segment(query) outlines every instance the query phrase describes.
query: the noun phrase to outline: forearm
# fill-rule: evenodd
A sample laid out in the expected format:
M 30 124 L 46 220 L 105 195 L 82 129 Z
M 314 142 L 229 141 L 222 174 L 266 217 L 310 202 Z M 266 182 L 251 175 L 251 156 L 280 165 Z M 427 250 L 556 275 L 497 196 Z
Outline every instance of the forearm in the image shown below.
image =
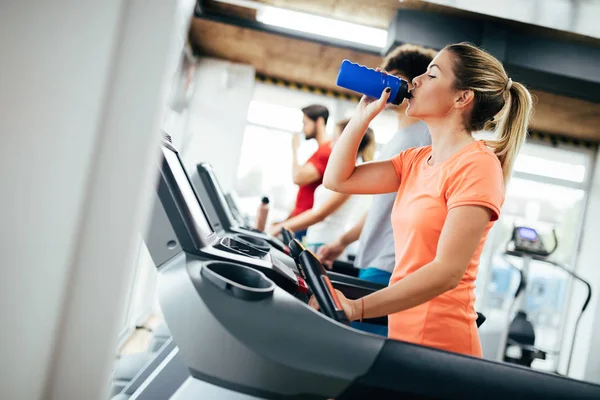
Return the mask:
M 312 210 L 308 210 L 287 220 L 282 223 L 283 227 L 284 227 L 293 231 L 300 231 L 306 229 L 312 225 L 321 221 L 320 215 Z
M 354 117 L 350 121 L 339 138 L 331 153 L 323 179 L 324 183 L 328 187 L 334 188 L 338 185 L 342 184 L 351 177 L 356 167 L 357 152 L 361 141 L 368 127 L 370 121 L 361 118 Z
M 352 318 L 356 320 L 362 318 L 374 318 L 389 315 L 415 307 L 428 301 L 440 295 L 453 288 L 457 285 L 456 279 L 452 276 L 442 264 L 434 261 L 426 265 L 403 279 L 384 289 L 378 291 L 368 296 L 364 297 L 364 302 L 359 299 L 353 301 L 353 306 L 354 312 Z
M 366 212 L 355 225 L 349 230 L 340 237 L 339 240 L 344 246 L 348 246 L 358 240 L 361 234 L 362 230 L 364 226 L 367 215 Z
M 293 149 L 292 154 L 292 173 L 294 178 L 295 178 L 299 171 L 301 167 L 298 162 L 297 154 L 297 150 L 295 149 Z

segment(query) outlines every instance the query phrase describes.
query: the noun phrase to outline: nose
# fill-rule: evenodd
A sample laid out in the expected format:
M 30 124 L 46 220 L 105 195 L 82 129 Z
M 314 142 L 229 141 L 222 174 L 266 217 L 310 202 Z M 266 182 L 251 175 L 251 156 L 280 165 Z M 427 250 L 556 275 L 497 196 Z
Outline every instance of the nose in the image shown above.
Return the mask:
M 412 83 L 411 81 L 413 88 L 414 88 L 418 87 L 419 83 L 418 78 L 419 80 L 419 77 L 415 77 L 414 79 L 413 77 Z

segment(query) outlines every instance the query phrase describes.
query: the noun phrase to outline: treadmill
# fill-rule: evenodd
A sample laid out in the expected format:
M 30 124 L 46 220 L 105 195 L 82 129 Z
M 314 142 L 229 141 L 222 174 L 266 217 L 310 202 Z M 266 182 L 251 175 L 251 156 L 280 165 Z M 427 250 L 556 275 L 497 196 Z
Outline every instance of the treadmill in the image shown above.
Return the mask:
M 222 231 L 239 234 L 244 238 L 257 238 L 266 241 L 275 248 L 289 255 L 289 248 L 279 239 L 259 230 L 241 224 L 235 217 L 231 209 L 224 193 L 218 181 L 211 165 L 207 163 L 199 163 L 196 167 L 191 176 L 192 183 L 200 199 L 206 210 L 209 221 L 213 226 L 217 232 Z
M 160 199 L 153 206 L 151 227 L 145 241 L 152 250 L 151 255 L 156 265 L 160 265 L 180 250 L 196 250 L 199 255 L 213 259 L 237 262 L 258 270 L 265 274 L 293 296 L 303 289 L 303 282 L 298 280 L 299 272 L 295 263 L 286 255 L 287 263 L 272 255 L 269 244 L 251 243 L 234 235 L 221 235 L 217 234 L 206 217 L 203 207 L 200 203 L 193 188 L 190 184 L 182 162 L 177 152 L 169 142 L 163 142 L 163 152 L 161 174 L 157 187 L 157 194 Z M 174 234 L 184 227 L 189 235 Z M 177 213 L 182 216 L 176 222 L 171 215 Z M 181 182 L 188 183 L 184 186 Z
M 289 247 L 278 239 L 261 231 L 242 225 L 236 220 L 212 167 L 209 163 L 204 162 L 196 165 L 196 167 L 191 175 L 191 181 L 210 222 L 217 232 L 227 232 L 247 240 L 251 238 L 258 240 L 265 240 L 275 248 L 290 255 Z M 362 297 L 367 294 L 363 289 L 370 291 L 384 289 L 385 285 L 358 279 L 358 270 L 346 262 L 335 262 L 334 271 L 328 271 L 328 275 L 333 282 L 344 288 L 344 292 L 351 299 Z M 291 262 L 291 257 L 280 258 L 276 252 L 271 253 L 281 260 Z M 285 243 L 289 243 L 291 238 L 287 238 Z M 350 270 L 355 272 L 349 274 Z
M 400 398 L 423 399 L 504 399 L 508 398 L 581 399 L 600 399 L 600 386 L 517 366 L 474 358 L 385 338 L 356 330 L 350 327 L 323 267 L 311 253 L 295 243 L 301 267 L 323 312 L 317 312 L 281 285 L 292 272 L 273 268 L 258 268 L 244 258 L 229 252 L 229 260 L 214 255 L 218 237 L 211 231 L 175 150 L 167 144 L 163 148 L 164 157 L 158 190 L 159 201 L 155 209 L 147 243 L 158 268 L 157 292 L 163 313 L 177 347 L 154 372 L 136 394 L 136 398 L 148 398 L 157 387 L 174 387 L 173 371 L 186 371 L 189 375 L 170 397 L 175 400 L 206 398 L 207 385 L 224 389 L 221 399 L 383 399 Z M 159 229 L 162 217 L 167 219 L 170 229 Z M 273 279 L 280 273 L 285 279 Z

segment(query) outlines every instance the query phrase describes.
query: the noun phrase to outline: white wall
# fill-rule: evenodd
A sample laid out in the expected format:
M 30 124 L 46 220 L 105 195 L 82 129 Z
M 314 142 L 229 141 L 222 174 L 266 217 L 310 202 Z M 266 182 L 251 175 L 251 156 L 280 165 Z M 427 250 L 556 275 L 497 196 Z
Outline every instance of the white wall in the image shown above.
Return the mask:
M 181 150 L 185 164 L 189 168 L 200 162 L 208 162 L 213 165 L 221 185 L 225 191 L 229 191 L 233 186 L 240 156 L 249 103 L 252 98 L 255 78 L 255 69 L 249 65 L 235 64 L 227 61 L 205 58 L 199 61 L 196 74 L 195 90 L 190 104 L 186 135 L 188 139 L 182 145 Z
M 129 287 L 128 298 L 126 302 L 126 318 L 124 322 L 123 331 L 128 335 L 134 331 L 136 327 L 141 325 L 154 313 L 160 311 L 155 309 L 156 300 L 156 292 L 157 274 L 156 267 L 140 234 L 137 240 L 137 256 L 135 260 L 134 267 L 133 281 Z M 120 337 L 121 341 L 127 337 Z
M 0 8 L 0 51 L 2 62 L 0 82 L 0 251 L 2 255 L 0 287 L 0 399 L 106 399 L 126 287 L 132 271 L 132 247 L 145 205 L 139 201 L 148 196 L 156 172 L 152 161 L 158 154 L 158 119 L 164 99 L 165 74 L 169 67 L 168 55 L 185 34 L 185 26 L 179 26 L 179 36 L 175 38 L 177 12 L 191 15 L 193 2 L 157 2 L 134 0 L 106 0 L 94 3 L 71 0 L 41 1 L 2 1 Z
M 582 318 L 577 336 L 571 364 L 570 376 L 579 379 L 600 383 L 600 337 L 598 333 L 600 329 L 600 250 L 598 246 L 600 239 L 600 159 L 597 159 L 593 175 L 593 179 L 589 195 L 584 227 L 576 271 L 583 278 L 590 282 L 593 293 L 591 302 Z M 580 307 L 585 296 L 585 290 L 574 290 L 570 308 L 570 313 L 573 317 Z M 572 333 L 567 331 L 566 340 L 570 342 Z M 569 347 L 565 346 L 566 352 Z

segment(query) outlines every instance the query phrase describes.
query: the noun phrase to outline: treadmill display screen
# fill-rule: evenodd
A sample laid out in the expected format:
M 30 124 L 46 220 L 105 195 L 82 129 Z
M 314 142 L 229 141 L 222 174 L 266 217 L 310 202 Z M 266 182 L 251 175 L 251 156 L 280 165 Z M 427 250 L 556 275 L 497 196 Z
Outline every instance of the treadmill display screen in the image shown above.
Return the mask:
M 176 153 L 163 146 L 162 149 L 164 157 L 169 166 L 188 208 L 193 219 L 194 224 L 201 238 L 206 238 L 211 235 L 213 231 L 202 209 L 185 171 L 184 167 Z
M 522 227 L 520 228 L 519 229 L 519 235 L 524 239 L 532 241 L 536 241 L 538 236 L 537 237 L 537 233 L 534 229 Z

